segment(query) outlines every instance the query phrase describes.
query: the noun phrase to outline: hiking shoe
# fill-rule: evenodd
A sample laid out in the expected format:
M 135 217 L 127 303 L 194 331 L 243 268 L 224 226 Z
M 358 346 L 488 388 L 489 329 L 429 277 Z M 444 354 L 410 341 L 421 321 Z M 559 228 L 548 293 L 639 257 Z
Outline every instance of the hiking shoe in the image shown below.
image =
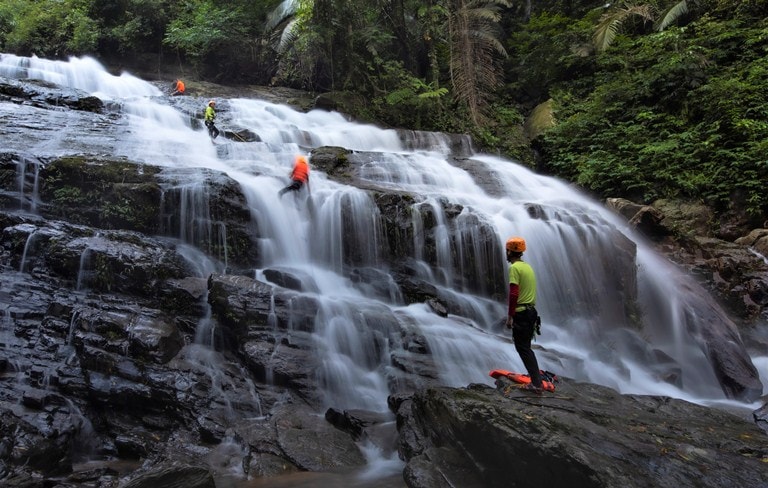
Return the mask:
M 530 383 L 524 385 L 519 389 L 538 395 L 542 395 L 543 389 L 534 385 Z

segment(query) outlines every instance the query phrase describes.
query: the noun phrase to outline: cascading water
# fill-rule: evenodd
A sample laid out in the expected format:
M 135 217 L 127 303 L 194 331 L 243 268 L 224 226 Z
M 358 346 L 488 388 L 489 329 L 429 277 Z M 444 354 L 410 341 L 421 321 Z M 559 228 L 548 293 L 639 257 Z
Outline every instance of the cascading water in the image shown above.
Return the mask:
M 498 368 L 524 371 L 510 338 L 494 327 L 505 314 L 505 303 L 493 298 L 484 277 L 500 276 L 503 291 L 506 272 L 501 263 L 502 242 L 511 234 L 525 237 L 529 245 L 524 257 L 537 271 L 539 286 L 538 307 L 544 322 L 537 342 L 540 367 L 574 378 L 606 385 L 626 393 L 664 395 L 701 403 L 728 403 L 689 323 L 689 289 L 677 285 L 686 279 L 652 251 L 619 217 L 560 181 L 534 173 L 510 161 L 487 155 L 472 155 L 474 167 L 494 176 L 495 192 L 479 184 L 468 171 L 450 162 L 446 140 L 436 135 L 433 147 L 413 150 L 395 131 L 349 122 L 339 114 L 320 111 L 301 113 L 288 107 L 251 99 L 220 100 L 218 125 L 230 124 L 258 135 L 258 143 L 228 142 L 221 136 L 213 146 L 203 128 L 168 102 L 153 85 L 128 75 L 113 77 L 92 60 L 50 61 L 2 55 L 0 76 L 34 77 L 76 88 L 119 102 L 127 124 L 119 129 L 113 151 L 131 161 L 193 171 L 222 171 L 240 184 L 260 233 L 258 243 L 262 261 L 253 272 L 258 279 L 265 268 L 286 268 L 306 278 L 308 293 L 321 303 L 315 323 L 314 344 L 324 361 L 317 375 L 330 407 L 387 411 L 389 354 L 377 343 L 390 326 L 416 327 L 427 340 L 445 386 L 463 386 L 473 382 L 492 384 L 487 371 Z M 380 253 L 382 236 L 378 209 L 367 192 L 330 180 L 321 171 L 312 171 L 310 195 L 287 193 L 281 200 L 276 194 L 286 183 L 294 155 L 321 146 L 339 146 L 373 155 L 360 171 L 363 182 L 421 197 L 412 207 L 413 255 L 407 256 L 416 272 L 457 303 L 462 313 L 439 317 L 424 304 L 405 305 L 395 286 L 385 297 L 376 297 L 342 273 L 345 265 L 380 268 L 388 279 Z M 194 225 L 196 217 L 211 222 L 204 203 L 194 191 L 199 180 L 185 181 L 190 227 L 179 227 L 179 237 L 195 246 L 201 231 L 209 242 L 222 239 L 211 227 Z M 662 381 L 649 358 L 667 357 L 678 368 L 682 382 Z M 498 254 L 480 246 L 479 222 L 495 229 Z M 452 204 L 461 210 L 454 227 L 448 224 L 444 210 Z M 640 309 L 626 310 L 625 294 L 635 290 Z M 621 245 L 637 250 L 636 261 L 627 263 Z M 219 265 L 201 265 L 201 274 L 224 269 Z M 621 273 L 637 268 L 637 282 Z M 55 153 L 57 149 L 48 144 L 42 152 Z M 622 289 L 608 289 L 618 282 Z
M 19 163 L 18 180 L 19 178 L 19 194 L 20 210 L 26 210 L 35 211 L 39 200 L 39 178 L 40 162 L 30 158 L 22 157 Z M 32 175 L 28 175 L 31 169 Z

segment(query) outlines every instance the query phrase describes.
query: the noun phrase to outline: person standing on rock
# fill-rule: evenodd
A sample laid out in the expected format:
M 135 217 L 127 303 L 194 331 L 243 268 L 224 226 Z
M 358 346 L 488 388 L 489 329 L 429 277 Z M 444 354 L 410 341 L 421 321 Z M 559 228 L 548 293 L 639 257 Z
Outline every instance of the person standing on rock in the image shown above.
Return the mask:
M 515 347 L 532 381 L 521 388 L 538 394 L 542 393 L 542 380 L 537 359 L 531 347 L 531 343 L 534 336 L 540 329 L 540 320 L 536 308 L 536 279 L 534 270 L 530 265 L 522 260 L 523 253 L 526 249 L 526 241 L 521 237 L 510 237 L 506 243 L 506 257 L 509 264 L 509 282 L 508 311 L 506 323 L 506 327 L 512 330 Z
M 308 188 L 309 172 L 309 166 L 306 157 L 302 155 L 298 155 L 295 157 L 293 169 L 290 175 L 291 183 L 287 186 L 279 191 L 278 194 L 281 198 L 287 191 L 298 191 L 306 184 Z
M 214 123 L 216 117 L 215 108 L 214 108 L 216 103 L 214 100 L 210 100 L 205 110 L 205 124 L 208 129 L 209 135 L 213 141 L 219 135 L 220 131 L 216 127 Z
M 175 84 L 173 90 L 174 90 L 171 94 L 171 96 L 180 96 L 185 94 L 185 84 L 180 79 L 176 79 Z

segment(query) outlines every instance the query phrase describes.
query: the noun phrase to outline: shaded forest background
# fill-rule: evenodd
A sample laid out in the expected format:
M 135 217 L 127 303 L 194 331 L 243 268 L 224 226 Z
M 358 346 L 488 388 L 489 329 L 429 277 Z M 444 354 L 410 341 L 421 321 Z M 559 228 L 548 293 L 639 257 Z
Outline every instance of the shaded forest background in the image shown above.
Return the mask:
M 714 235 L 723 219 L 738 219 L 746 227 L 762 226 L 768 215 L 768 0 L 646 0 L 609 2 L 588 0 L 167 0 L 0 0 L 0 52 L 64 59 L 89 54 L 113 69 L 142 67 L 140 71 L 232 85 L 244 84 L 284 86 L 322 94 L 339 110 L 361 119 L 395 127 L 471 134 L 480 149 L 522 161 L 537 171 L 570 180 L 598 198 L 621 196 L 643 204 L 663 198 L 703 202 L 715 211 Z

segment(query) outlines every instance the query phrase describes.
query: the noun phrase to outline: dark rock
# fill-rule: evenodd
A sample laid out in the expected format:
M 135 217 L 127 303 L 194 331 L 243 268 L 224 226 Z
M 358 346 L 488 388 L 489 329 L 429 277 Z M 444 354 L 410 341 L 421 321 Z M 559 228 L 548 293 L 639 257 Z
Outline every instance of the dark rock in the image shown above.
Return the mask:
M 404 303 L 404 298 L 399 287 L 395 281 L 391 273 L 384 270 L 370 267 L 356 267 L 350 271 L 349 276 L 350 281 L 355 284 L 357 288 L 361 290 L 365 296 L 372 297 L 377 297 L 383 301 L 390 303 L 397 304 Z
M 663 221 L 666 228 L 677 234 L 705 236 L 709 237 L 713 236 L 712 227 L 713 215 L 710 209 L 699 203 L 661 199 L 653 202 L 652 206 L 660 212 L 664 217 Z
M 131 478 L 127 483 L 120 485 L 125 488 L 217 488 L 212 474 L 208 468 L 203 466 L 183 465 L 173 465 L 171 466 L 158 466 Z
M 250 331 L 261 329 L 271 330 L 276 326 L 282 329 L 290 327 L 295 330 L 308 331 L 314 330 L 314 320 L 318 307 L 317 302 L 310 297 L 298 295 L 294 292 L 280 292 L 268 284 L 243 276 L 213 274 L 209 279 L 209 301 L 213 312 L 226 327 L 226 331 L 234 337 L 241 337 Z
M 555 393 L 535 397 L 512 387 L 506 395 L 485 385 L 472 385 L 462 389 L 436 388 L 416 393 L 411 399 L 391 403 L 397 407 L 400 452 L 407 462 L 405 477 L 409 488 L 447 486 L 509 486 L 510 480 L 520 487 L 560 486 L 586 486 L 593 487 L 636 486 L 639 479 L 652 486 L 667 487 L 691 486 L 708 487 L 737 486 L 766 486 L 762 465 L 765 458 L 764 437 L 757 427 L 734 415 L 681 401 L 667 398 L 619 394 L 608 388 L 561 379 Z
M 40 172 L 40 195 L 45 205 L 40 209 L 45 217 L 56 219 L 66 218 L 69 222 L 88 225 L 104 229 L 124 229 L 133 230 L 156 235 L 160 223 L 158 219 L 161 195 L 160 188 L 155 178 L 160 168 L 139 165 L 123 161 L 105 161 L 99 158 L 73 156 L 50 161 Z
M 350 435 L 340 431 L 313 412 L 294 405 L 293 408 L 283 408 L 276 412 L 273 418 L 277 433 L 277 439 L 281 449 L 293 463 L 301 469 L 312 471 L 328 471 L 361 466 L 365 464 L 365 459 Z
M 738 240 L 734 243 L 715 238 L 698 237 L 682 240 L 680 246 L 668 252 L 670 258 L 687 270 L 712 292 L 719 297 L 729 310 L 746 322 L 753 323 L 762 318 L 768 307 L 768 262 L 748 246 L 759 244 L 765 239 L 759 230 Z
M 350 150 L 340 147 L 323 146 L 312 150 L 310 154 L 310 161 L 312 166 L 324 172 L 333 177 L 345 177 L 344 172 L 351 170 L 349 160 L 349 156 L 353 153 Z
M 346 410 L 342 412 L 336 409 L 331 408 L 326 411 L 325 419 L 337 428 L 351 435 L 354 440 L 363 441 L 368 445 L 376 446 L 382 456 L 389 457 L 397 452 L 398 440 L 394 416 L 390 413 L 359 410 Z
M 442 317 L 447 317 L 448 313 L 446 307 L 439 301 L 435 299 L 431 298 L 426 301 L 426 302 L 433 311 L 438 315 Z
M 753 418 L 757 426 L 761 428 L 768 435 L 768 402 L 761 407 L 753 412 Z
M 259 380 L 281 386 L 288 387 L 310 404 L 318 404 L 320 397 L 316 390 L 315 379 L 316 372 L 320 365 L 317 358 L 311 353 L 311 337 L 298 332 L 275 344 L 262 340 L 245 342 L 242 347 L 245 365 L 254 375 Z
M 299 291 L 317 291 L 318 289 L 311 276 L 307 273 L 303 273 L 299 276 L 295 270 L 282 270 L 274 268 L 269 268 L 264 270 L 264 277 L 271 282 L 281 287 Z
M 768 256 L 768 229 L 764 228 L 754 229 L 747 235 L 737 238 L 734 242 L 737 244 L 746 246 L 751 248 L 763 256 Z
M 229 130 L 225 130 L 221 131 L 221 134 L 228 139 L 241 142 L 261 142 L 261 139 L 259 135 L 248 129 L 240 129 L 236 131 Z
M 104 103 L 99 98 L 78 90 L 59 86 L 39 80 L 30 80 L 32 81 L 22 83 L 16 81 L 0 82 L 0 93 L 16 99 L 34 101 L 55 106 L 65 106 L 77 110 L 99 113 L 103 111 L 104 107 Z
M 259 262 L 258 249 L 253 240 L 259 233 L 257 225 L 251 221 L 251 215 L 247 202 L 239 184 L 224 173 L 190 168 L 164 168 L 157 176 L 158 183 L 162 190 L 162 207 L 156 209 L 157 215 L 161 215 L 161 233 L 181 240 L 199 249 L 206 255 L 236 268 L 251 268 Z M 189 180 L 198 180 L 202 174 L 203 180 L 198 184 L 189 186 Z M 184 215 L 181 209 L 187 209 Z

